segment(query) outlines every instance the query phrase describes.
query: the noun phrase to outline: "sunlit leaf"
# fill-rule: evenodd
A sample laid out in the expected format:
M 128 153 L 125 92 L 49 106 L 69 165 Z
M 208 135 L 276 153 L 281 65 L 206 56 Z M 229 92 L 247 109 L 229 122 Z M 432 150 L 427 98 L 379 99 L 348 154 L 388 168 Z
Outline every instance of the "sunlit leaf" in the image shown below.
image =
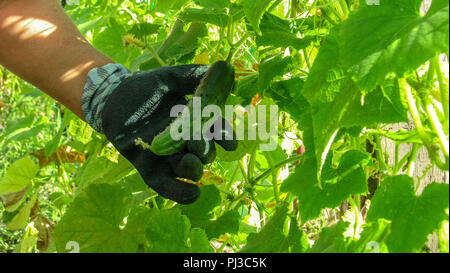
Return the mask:
M 0 194 L 6 194 L 18 192 L 22 191 L 26 187 L 30 185 L 33 179 L 39 170 L 38 166 L 29 158 L 22 158 L 17 161 L 10 166 L 6 174 L 0 181 Z
M 386 241 L 388 247 L 390 252 L 411 252 L 420 248 L 424 245 L 427 239 L 427 235 L 438 229 L 440 225 L 444 220 L 448 220 L 448 215 L 446 211 L 449 207 L 449 184 L 443 184 L 433 183 L 427 186 L 421 195 L 417 196 L 414 191 L 414 184 L 413 179 L 407 176 L 396 176 L 385 179 L 375 193 L 372 201 L 371 208 L 367 215 L 367 222 L 373 222 L 380 218 L 383 218 L 391 221 L 391 232 Z
M 56 245 L 57 252 L 66 252 L 70 250 L 69 246 L 75 243 L 79 248 L 79 252 L 136 252 L 140 243 L 142 243 L 142 236 L 149 217 L 147 209 L 134 209 L 130 211 L 132 197 L 129 191 L 117 185 L 99 184 L 101 185 L 92 185 L 78 195 L 70 207 L 56 226 L 53 234 Z

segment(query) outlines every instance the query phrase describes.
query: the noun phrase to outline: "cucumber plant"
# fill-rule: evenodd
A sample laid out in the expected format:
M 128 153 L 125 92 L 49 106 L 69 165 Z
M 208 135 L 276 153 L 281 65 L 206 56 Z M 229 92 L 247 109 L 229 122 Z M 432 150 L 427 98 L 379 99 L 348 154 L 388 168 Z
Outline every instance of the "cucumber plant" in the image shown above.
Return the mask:
M 448 184 L 449 154 L 449 100 L 448 95 L 449 1 L 395 0 L 366 1 L 246 0 L 199 1 L 156 0 L 144 1 L 99 0 L 67 1 L 65 9 L 91 43 L 115 61 L 135 71 L 188 63 L 211 65 L 213 70 L 196 95 L 207 96 L 206 103 L 238 105 L 236 122 L 248 123 L 248 106 L 279 106 L 278 145 L 273 151 L 260 151 L 263 136 L 240 141 L 237 150 L 232 152 L 217 146 L 217 158 L 205 170 L 200 182 L 201 198 L 191 205 L 181 205 L 162 198 L 148 188 L 130 164 L 99 134 L 58 104 L 5 70 L 0 69 L 0 167 L 0 229 L 9 231 L 0 233 L 0 251 L 33 252 L 267 252 L 299 253 L 318 252 L 448 252 L 449 189 Z M 153 145 L 162 154 L 175 152 L 184 142 L 166 145 L 170 140 L 165 132 Z M 427 244 L 429 234 L 436 236 L 438 245 Z M 264 121 L 270 120 L 270 114 L 257 111 Z M 258 128 L 262 121 L 249 122 Z M 440 173 L 430 181 L 429 175 Z

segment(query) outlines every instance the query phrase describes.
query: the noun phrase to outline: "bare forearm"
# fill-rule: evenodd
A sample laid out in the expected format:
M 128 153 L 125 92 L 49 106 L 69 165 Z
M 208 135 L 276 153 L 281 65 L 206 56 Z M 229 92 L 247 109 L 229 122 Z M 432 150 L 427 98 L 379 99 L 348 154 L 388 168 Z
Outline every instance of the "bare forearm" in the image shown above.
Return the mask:
M 5 3 L 12 0 L 0 0 L 0 8 L 5 4 L 7 4 Z
M 86 80 L 87 74 L 92 68 L 98 67 L 112 62 L 109 58 L 100 53 L 87 42 L 56 0 L 0 0 L 0 63 L 15 74 L 39 88 L 66 106 L 79 116 L 84 119 L 81 107 L 81 97 Z

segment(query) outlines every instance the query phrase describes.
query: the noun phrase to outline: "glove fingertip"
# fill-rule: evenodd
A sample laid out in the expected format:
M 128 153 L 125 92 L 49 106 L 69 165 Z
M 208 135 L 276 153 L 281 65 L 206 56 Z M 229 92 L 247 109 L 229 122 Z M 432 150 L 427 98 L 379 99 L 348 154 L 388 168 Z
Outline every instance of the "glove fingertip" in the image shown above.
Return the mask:
M 185 155 L 184 155 L 180 162 L 177 165 L 174 171 L 175 175 L 182 178 L 186 178 L 196 182 L 200 180 L 202 178 L 203 174 L 203 164 L 199 158 L 193 154 L 189 153 Z
M 144 180 L 147 184 L 150 187 L 163 197 L 174 201 L 181 204 L 189 204 L 195 202 L 199 198 L 200 194 L 200 190 L 197 185 L 190 183 L 184 182 L 170 175 L 162 173 L 150 178 Z

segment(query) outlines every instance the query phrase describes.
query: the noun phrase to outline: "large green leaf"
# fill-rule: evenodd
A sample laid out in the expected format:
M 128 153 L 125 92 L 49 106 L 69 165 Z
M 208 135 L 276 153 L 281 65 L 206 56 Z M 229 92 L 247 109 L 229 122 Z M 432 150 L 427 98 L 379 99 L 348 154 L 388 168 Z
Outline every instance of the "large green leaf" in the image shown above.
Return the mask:
M 333 102 L 341 91 L 342 87 L 348 82 L 348 76 L 345 72 L 340 62 L 339 35 L 340 26 L 333 28 L 330 34 L 326 39 L 324 43 L 320 48 L 320 50 L 314 62 L 302 92 L 305 97 L 310 103 L 313 106 L 319 103 Z M 351 90 L 347 92 L 347 96 L 350 96 Z
M 290 217 L 290 224 L 288 236 L 287 238 L 289 247 L 289 252 L 292 253 L 305 253 L 309 250 L 310 246 L 309 245 L 308 238 L 305 232 L 299 228 L 298 223 L 296 217 Z
M 3 130 L 1 137 L 1 139 L 6 138 L 7 136 L 16 134 L 23 130 L 24 130 L 31 127 L 35 118 L 35 114 L 33 114 L 26 116 L 26 117 L 15 120 L 8 120 L 6 125 L 6 129 Z
M 39 170 L 39 167 L 29 158 L 22 158 L 13 163 L 8 169 L 6 174 L 0 181 L 0 195 L 7 194 L 23 191 L 22 190 L 31 184 L 32 180 L 35 176 Z
M 30 185 L 17 192 L 10 193 L 6 194 L 0 194 L 0 200 L 3 205 L 4 209 L 5 207 L 6 212 L 12 212 L 17 210 L 25 200 L 28 192 L 31 186 L 32 185 Z
M 87 21 L 83 21 L 82 23 L 78 24 L 77 25 L 78 28 L 83 35 L 86 35 L 86 33 L 94 28 L 103 18 L 104 17 L 100 17 L 102 16 L 91 19 Z
M 440 225 L 444 220 L 448 220 L 448 214 L 445 213 L 449 206 L 449 184 L 443 184 L 433 183 L 427 186 L 421 195 L 417 196 L 414 191 L 414 183 L 413 179 L 407 176 L 395 176 L 385 179 L 375 193 L 367 217 L 367 222 L 376 222 L 380 217 L 391 221 L 391 232 L 386 241 L 388 247 L 390 252 L 410 252 L 419 250 L 425 244 L 428 235 L 434 231 L 439 229 Z
M 361 234 L 359 239 L 351 242 L 347 249 L 347 252 L 352 253 L 387 253 L 388 251 L 385 241 L 388 236 L 389 237 L 391 224 L 391 222 L 381 218 L 377 221 L 365 224 L 363 227 L 364 228 Z
M 147 251 L 161 253 L 180 253 L 188 251 L 188 240 L 190 232 L 190 223 L 188 218 L 184 215 L 182 215 L 180 210 L 176 209 L 167 209 L 169 210 L 152 211 L 146 231 L 146 236 L 149 242 L 149 246 Z
M 339 62 L 339 47 L 337 35 L 338 28 L 334 30 L 326 40 L 320 50 L 318 55 L 315 60 L 303 89 L 302 93 L 309 103 L 311 107 L 311 114 L 314 130 L 312 133 L 314 139 L 315 155 L 317 158 L 317 167 L 319 171 L 319 175 L 328 151 L 326 151 L 327 145 L 334 140 L 332 138 L 339 128 L 339 124 L 350 103 L 357 100 L 360 93 L 346 76 Z M 341 92 L 342 96 L 338 96 Z
M 323 170 L 322 185 L 322 189 L 319 188 L 317 178 L 317 169 L 314 157 L 304 159 L 296 169 L 294 174 L 290 176 L 283 183 L 281 189 L 283 191 L 292 193 L 298 196 L 300 214 L 303 223 L 320 215 L 322 209 L 329 208 L 334 208 L 338 206 L 353 194 L 362 194 L 368 191 L 367 186 L 366 178 L 363 167 L 368 164 L 370 158 L 368 154 L 355 150 L 351 150 L 342 155 L 338 168 L 332 168 L 332 156 L 328 157 Z
M 193 228 L 198 227 L 204 229 L 209 239 L 217 238 L 221 235 L 227 233 L 237 233 L 239 229 L 240 215 L 234 211 L 228 211 L 216 219 L 212 220 L 214 216 L 213 211 L 221 202 L 220 192 L 215 185 L 208 185 L 200 188 L 200 198 L 194 203 L 187 205 L 177 204 L 176 208 L 180 210 L 182 214 L 188 217 Z
M 348 242 L 344 236 L 344 233 L 347 228 L 349 223 L 343 221 L 339 221 L 335 226 L 325 228 L 321 231 L 319 239 L 315 242 L 313 246 L 310 250 L 309 253 L 342 253 L 346 252 L 346 247 L 347 249 Z
M 272 14 L 266 13 L 262 19 L 260 27 L 262 34 L 256 37 L 256 41 L 259 46 L 270 46 L 286 48 L 291 46 L 299 50 L 304 48 L 308 46 L 316 38 L 311 36 L 312 37 L 299 38 L 296 33 L 291 27 L 291 22 L 287 20 L 282 19 Z
M 4 141 L 3 145 L 7 145 L 9 142 L 14 141 L 19 142 L 24 141 L 37 136 L 42 133 L 42 132 L 45 128 L 50 126 L 50 124 L 46 123 L 40 123 L 28 129 L 19 130 L 15 132 L 17 134 L 13 134 L 6 138 L 5 143 Z
M 215 9 L 219 9 L 228 8 L 230 5 L 230 0 L 195 0 L 195 3 L 206 8 Z
M 241 218 L 238 212 L 234 211 L 228 211 L 214 221 L 210 221 L 205 227 L 208 238 L 212 239 L 213 238 L 219 238 L 223 234 L 228 233 L 237 234 L 239 230 L 239 226 L 240 224 Z
M 330 145 L 334 140 L 341 128 L 347 128 L 355 126 L 372 126 L 382 123 L 386 123 L 407 121 L 406 108 L 404 107 L 400 98 L 400 90 L 394 81 L 385 87 L 379 87 L 371 92 L 363 93 L 356 84 L 344 70 L 342 65 L 339 60 L 341 55 L 339 47 L 339 27 L 336 27 L 331 33 L 321 48 L 302 91 L 302 93 L 311 105 L 311 111 L 314 129 L 314 144 L 319 173 L 320 174 L 325 160 L 328 154 Z
M 136 38 L 141 39 L 145 38 L 146 36 L 158 33 L 158 32 L 163 26 L 158 24 L 144 23 L 138 23 L 133 25 L 133 27 L 127 32 L 135 36 Z
M 135 174 L 130 175 L 121 180 L 120 185 L 126 188 L 131 191 L 133 198 L 132 206 L 134 207 L 139 205 L 143 203 L 143 202 L 151 197 L 156 195 L 156 194 L 145 182 L 139 173 L 135 173 Z
M 149 214 L 148 209 L 141 208 L 130 210 L 131 206 L 132 197 L 130 192 L 124 188 L 117 185 L 99 184 L 101 185 L 92 185 L 78 195 L 71 206 L 60 220 L 54 231 L 53 235 L 56 245 L 57 252 L 66 252 L 68 245 L 75 244 L 79 247 L 79 252 L 136 252 L 139 245 L 144 243 L 142 235 L 149 218 Z
M 350 103 L 347 110 L 343 115 L 340 125 L 347 128 L 354 126 L 371 126 L 375 127 L 382 123 L 389 123 L 408 122 L 407 107 L 405 107 L 401 98 L 401 92 L 396 78 L 395 80 L 386 81 L 383 87 L 379 86 L 374 90 L 362 98 L 363 101 L 359 100 L 355 100 Z
M 205 232 L 205 231 L 199 228 L 194 228 L 191 230 L 190 239 L 191 248 L 190 251 L 192 253 L 214 253 L 214 249 L 211 245 Z
M 280 108 L 280 110 L 284 111 L 290 114 L 294 120 L 300 123 L 303 115 L 308 111 L 310 107 L 308 102 L 303 96 L 301 92 L 303 88 L 304 84 L 304 80 L 299 78 L 295 78 L 293 79 L 274 82 L 270 86 L 265 92 L 264 95 L 271 97 L 274 101 Z
M 236 85 L 234 90 L 234 94 L 246 100 L 244 102 L 247 106 L 251 101 L 255 94 L 259 93 L 258 86 L 259 74 L 254 74 L 253 75 L 247 76 L 240 79 L 240 80 L 236 81 Z
M 439 249 L 441 253 L 449 253 L 449 221 L 447 220 L 442 223 L 440 228 L 438 232 L 439 240 Z M 448 209 L 447 211 L 447 219 L 448 217 Z
M 185 32 L 184 28 L 185 24 L 181 20 L 177 20 L 174 25 L 173 29 L 158 49 L 157 52 L 160 58 L 168 63 L 172 63 L 182 57 L 192 53 L 197 49 L 200 39 L 207 35 L 208 32 L 205 24 L 200 22 L 193 22 Z M 143 63 L 139 67 L 143 70 L 148 70 L 162 66 L 152 57 L 150 60 Z
M 9 223 L 8 222 L 7 229 L 10 230 L 16 230 L 23 229 L 27 226 L 31 211 L 36 202 L 37 198 L 37 194 L 36 194 L 32 196 L 32 197 L 19 211 Z
M 200 195 L 199 199 L 195 202 L 191 204 L 187 205 L 178 204 L 176 207 L 182 211 L 182 213 L 188 217 L 193 227 L 197 227 L 203 224 L 207 221 L 213 217 L 212 210 L 220 204 L 221 200 L 220 192 L 215 185 L 208 185 L 200 188 Z
M 259 26 L 262 18 L 264 14 L 274 0 L 262 0 L 258 1 L 250 0 L 243 0 L 242 2 L 245 14 L 247 18 L 247 19 L 259 35 L 261 35 L 261 31 Z
M 222 27 L 226 27 L 228 23 L 228 16 L 224 11 L 204 9 L 191 8 L 187 8 L 180 16 L 180 20 L 181 19 L 186 22 L 198 22 L 209 23 Z
M 288 251 L 286 236 L 284 230 L 284 225 L 287 217 L 288 209 L 285 203 L 278 208 L 276 212 L 262 229 L 259 233 L 252 233 L 248 236 L 247 240 L 247 244 L 239 251 L 242 253 L 284 253 Z
M 81 170 L 78 173 L 75 179 L 75 182 L 78 186 L 76 192 L 77 193 L 92 184 L 101 184 L 105 183 L 110 184 L 117 182 L 128 175 L 134 168 L 132 164 L 126 159 L 122 156 L 119 156 L 119 159 L 117 163 L 111 161 L 105 157 L 99 157 L 91 156 L 88 160 L 83 166 Z
M 117 22 L 113 20 L 109 26 L 105 28 L 102 32 L 95 36 L 93 40 L 93 45 L 103 53 L 109 57 L 117 63 L 121 63 L 127 66 L 131 60 L 138 56 L 139 52 L 137 48 L 131 47 L 125 47 L 123 42 L 123 38 L 126 34 L 125 28 Z
M 261 63 L 259 70 L 258 89 L 261 93 L 269 87 L 271 82 L 277 77 L 283 76 L 293 63 L 292 57 L 289 56 L 284 58 L 283 53 L 280 53 L 268 59 Z
M 343 62 L 352 74 L 353 78 L 358 84 L 361 89 L 370 91 L 378 84 L 382 83 L 386 75 L 393 72 L 400 76 L 415 69 L 432 57 L 441 52 L 449 52 L 449 5 L 447 0 L 436 0 L 432 2 L 432 7 L 424 17 L 420 13 L 420 7 L 423 0 L 380 0 L 380 5 L 364 5 L 355 12 L 343 23 L 340 34 L 340 42 Z

